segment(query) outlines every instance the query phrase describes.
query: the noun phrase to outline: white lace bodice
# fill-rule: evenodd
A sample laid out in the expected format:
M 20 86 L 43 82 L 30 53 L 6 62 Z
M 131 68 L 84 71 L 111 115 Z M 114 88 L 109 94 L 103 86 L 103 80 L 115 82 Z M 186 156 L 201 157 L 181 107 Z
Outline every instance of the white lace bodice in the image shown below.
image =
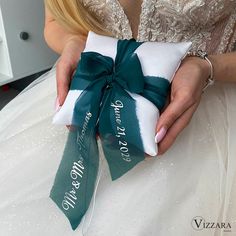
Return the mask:
M 143 0 L 137 39 L 139 41 L 164 41 L 168 42 L 191 41 L 193 42 L 193 50 L 200 49 L 205 50 L 209 53 L 221 53 L 231 51 L 236 40 L 236 0 Z M 83 3 L 92 11 L 96 13 L 99 18 L 103 21 L 106 28 L 113 33 L 115 37 L 122 39 L 128 39 L 132 38 L 132 30 L 128 19 L 121 5 L 118 0 L 83 0 Z

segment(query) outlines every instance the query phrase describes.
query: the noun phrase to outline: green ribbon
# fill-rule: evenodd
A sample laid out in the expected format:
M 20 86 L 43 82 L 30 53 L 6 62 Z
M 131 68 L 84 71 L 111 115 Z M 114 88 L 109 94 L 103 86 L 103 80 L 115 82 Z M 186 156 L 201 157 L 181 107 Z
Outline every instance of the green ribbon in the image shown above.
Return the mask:
M 72 125 L 72 129 L 69 133 L 62 160 L 58 169 L 54 183 L 50 195 L 52 199 L 64 213 L 68 218 L 73 229 L 77 228 L 88 208 L 92 198 L 97 177 L 99 162 L 99 155 L 96 137 L 97 132 L 100 138 L 105 157 L 108 163 L 112 179 L 114 180 L 120 177 L 144 159 L 145 155 L 137 116 L 135 100 L 130 96 L 129 92 L 139 94 L 145 97 L 151 101 L 160 109 L 164 106 L 169 87 L 169 83 L 166 79 L 157 77 L 144 77 L 138 56 L 134 52 L 141 44 L 132 39 L 130 40 L 119 40 L 117 46 L 117 54 L 114 62 L 112 58 L 93 52 L 85 52 L 81 54 L 81 59 L 74 77 L 71 84 L 70 90 L 84 90 L 75 103 Z

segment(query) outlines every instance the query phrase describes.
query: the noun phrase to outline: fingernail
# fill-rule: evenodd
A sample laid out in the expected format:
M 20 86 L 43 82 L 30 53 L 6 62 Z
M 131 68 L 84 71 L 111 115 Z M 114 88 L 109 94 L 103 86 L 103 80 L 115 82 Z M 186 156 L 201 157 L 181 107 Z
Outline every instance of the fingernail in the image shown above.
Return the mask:
M 164 127 L 162 127 L 159 131 L 159 133 L 158 131 L 155 137 L 155 143 L 159 143 L 164 137 L 167 131 L 168 130 Z
M 59 111 L 61 107 L 59 101 L 59 99 L 58 96 L 55 102 L 55 111 L 58 112 Z

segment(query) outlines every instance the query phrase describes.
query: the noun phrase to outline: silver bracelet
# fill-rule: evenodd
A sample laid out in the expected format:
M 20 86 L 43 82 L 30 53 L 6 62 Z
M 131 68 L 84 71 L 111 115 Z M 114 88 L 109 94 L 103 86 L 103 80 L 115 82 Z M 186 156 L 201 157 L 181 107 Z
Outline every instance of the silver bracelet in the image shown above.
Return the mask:
M 210 75 L 207 79 L 206 82 L 206 84 L 203 89 L 204 92 L 206 88 L 214 84 L 215 80 L 214 79 L 214 69 L 212 64 L 208 57 L 208 54 L 205 52 L 201 50 L 199 50 L 195 52 L 190 52 L 189 51 L 188 56 L 194 56 L 199 57 L 207 61 L 210 67 Z

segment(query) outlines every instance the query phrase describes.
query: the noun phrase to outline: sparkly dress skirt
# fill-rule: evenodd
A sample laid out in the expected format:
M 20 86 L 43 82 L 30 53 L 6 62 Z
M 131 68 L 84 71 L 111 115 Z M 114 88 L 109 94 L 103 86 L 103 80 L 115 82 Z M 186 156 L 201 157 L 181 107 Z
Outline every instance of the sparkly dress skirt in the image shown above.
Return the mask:
M 203 94 L 201 102 L 188 127 L 181 133 L 172 147 L 161 157 L 149 159 L 142 162 L 116 181 L 112 181 L 104 156 L 100 147 L 100 159 L 99 174 L 95 194 L 88 211 L 76 231 L 72 231 L 69 223 L 66 218 L 49 197 L 50 191 L 60 162 L 68 133 L 67 127 L 52 125 L 52 118 L 54 114 L 54 104 L 56 96 L 56 88 L 55 69 L 35 81 L 5 107 L 0 113 L 0 235 L 7 236 L 39 236 L 43 235 L 54 236 L 86 235 L 91 236 L 145 236 L 222 235 L 230 235 L 225 231 L 230 231 L 232 235 L 236 235 L 236 119 L 236 84 L 227 83 L 223 84 L 217 83 Z M 220 223 L 225 222 L 225 228 L 205 228 L 208 222 Z

